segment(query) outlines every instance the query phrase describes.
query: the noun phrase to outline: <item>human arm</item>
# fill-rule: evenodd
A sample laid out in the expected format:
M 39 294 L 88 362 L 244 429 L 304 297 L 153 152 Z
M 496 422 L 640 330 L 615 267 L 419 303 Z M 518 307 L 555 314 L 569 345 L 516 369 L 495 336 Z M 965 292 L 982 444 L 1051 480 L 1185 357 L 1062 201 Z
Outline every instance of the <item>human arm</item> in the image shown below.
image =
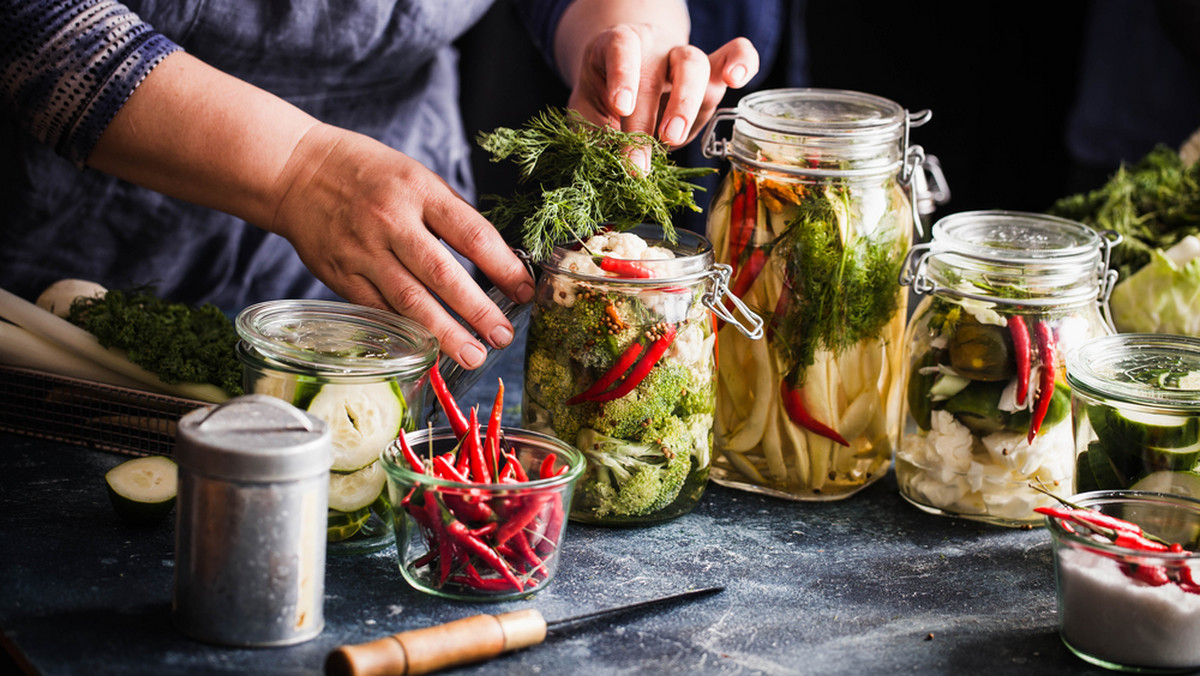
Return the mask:
M 78 143 L 78 153 L 62 152 L 59 141 L 34 133 L 69 159 L 178 198 L 225 211 L 289 239 L 310 269 L 335 291 L 354 302 L 402 311 L 433 330 L 449 356 L 475 366 L 483 359 L 482 347 L 439 306 L 434 295 L 441 297 L 495 345 L 507 343 L 512 327 L 439 241 L 439 237 L 476 263 L 507 294 L 520 298 L 522 281 L 532 291 L 524 267 L 485 221 L 446 184 L 412 159 L 364 136 L 324 125 L 281 99 L 227 75 L 182 52 L 173 52 L 118 90 L 121 95 L 89 141 Z M 112 17 L 128 23 L 141 20 L 113 1 L 59 3 L 78 20 L 90 12 L 112 10 Z M 51 56 L 37 63 L 54 63 L 75 42 L 55 38 L 62 30 L 46 30 L 29 48 Z M 123 46 L 106 28 L 87 37 L 96 39 L 92 54 L 106 54 Z M 31 108 L 29 91 L 36 94 L 41 80 L 10 96 L 14 108 Z M 0 18 L 26 22 L 23 7 L 37 8 L 38 2 L 22 2 Z M 73 81 L 64 77 L 62 91 L 73 91 Z M 152 220 L 136 227 L 154 227 Z

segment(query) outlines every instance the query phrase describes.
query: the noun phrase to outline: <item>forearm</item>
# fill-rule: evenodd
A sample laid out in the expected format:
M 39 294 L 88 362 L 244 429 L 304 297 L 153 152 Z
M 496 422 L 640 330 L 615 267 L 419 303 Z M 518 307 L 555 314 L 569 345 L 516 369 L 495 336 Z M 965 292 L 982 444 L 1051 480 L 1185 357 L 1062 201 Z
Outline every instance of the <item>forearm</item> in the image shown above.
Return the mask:
M 290 182 L 296 162 L 288 163 L 303 136 L 319 127 L 317 120 L 279 98 L 209 66 L 184 52 L 177 52 L 164 59 L 137 88 L 104 131 L 88 160 L 88 166 L 176 198 L 231 213 L 262 227 L 270 226 L 283 191 Z
M 569 86 L 574 88 L 585 49 L 595 36 L 611 27 L 622 24 L 643 24 L 651 26 L 662 39 L 662 44 L 685 45 L 689 42 L 690 21 L 685 2 L 681 0 L 575 0 L 565 9 L 555 35 L 554 53 L 561 75 Z

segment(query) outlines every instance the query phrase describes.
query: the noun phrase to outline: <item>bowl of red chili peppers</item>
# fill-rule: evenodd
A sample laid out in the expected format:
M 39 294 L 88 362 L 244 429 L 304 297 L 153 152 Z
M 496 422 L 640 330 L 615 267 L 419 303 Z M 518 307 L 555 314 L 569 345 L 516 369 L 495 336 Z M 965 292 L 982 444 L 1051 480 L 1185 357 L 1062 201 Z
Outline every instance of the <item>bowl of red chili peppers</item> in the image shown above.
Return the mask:
M 1040 507 L 1035 510 L 1043 514 L 1053 542 L 1060 635 L 1067 648 L 1086 661 L 1108 669 L 1144 672 L 1192 670 L 1200 666 L 1200 515 L 1200 502 L 1185 496 L 1145 491 L 1116 490 L 1081 493 L 1055 507 Z
M 450 427 L 430 428 L 400 435 L 382 455 L 394 512 L 394 524 L 400 571 L 413 588 L 438 596 L 465 601 L 496 601 L 526 597 L 545 587 L 556 573 L 574 486 L 584 467 L 584 458 L 575 448 L 552 437 L 526 430 L 489 425 L 481 431 L 473 409 L 465 432 Z

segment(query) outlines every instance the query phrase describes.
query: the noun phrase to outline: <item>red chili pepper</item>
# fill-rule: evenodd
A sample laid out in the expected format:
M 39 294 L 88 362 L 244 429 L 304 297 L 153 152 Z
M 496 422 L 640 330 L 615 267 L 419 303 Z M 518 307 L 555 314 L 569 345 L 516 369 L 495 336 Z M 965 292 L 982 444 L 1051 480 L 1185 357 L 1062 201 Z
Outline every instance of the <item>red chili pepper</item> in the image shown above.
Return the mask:
M 1196 579 L 1194 569 L 1185 563 L 1174 569 L 1177 576 L 1176 584 L 1187 593 L 1200 594 L 1200 582 Z
M 480 436 L 480 426 L 476 407 L 471 407 L 468 421 L 468 431 L 464 442 L 470 470 L 470 478 L 477 483 L 488 483 L 489 479 Z
M 454 517 L 444 505 L 439 505 L 441 523 L 443 530 L 453 538 L 455 542 L 463 547 L 505 578 L 513 586 L 520 590 L 524 589 L 523 583 L 517 579 L 507 561 L 497 553 L 497 551 L 470 533 L 470 529 L 462 522 Z
M 803 428 L 830 439 L 839 444 L 845 446 L 850 446 L 843 436 L 836 430 L 812 416 L 805 403 L 804 387 L 796 389 L 792 388 L 785 378 L 781 383 L 781 398 L 790 420 L 795 424 Z
M 565 517 L 561 495 L 556 493 L 552 499 L 550 512 L 546 519 L 544 528 L 540 539 L 535 548 L 537 552 L 547 557 L 554 551 L 558 544 L 558 539 L 562 526 Z
M 1008 326 L 1013 344 L 1017 374 L 1017 388 L 1016 397 L 1019 404 L 1023 406 L 1027 400 L 1031 367 L 1031 342 L 1027 327 L 1023 317 L 1019 315 L 1011 315 L 1008 319 Z
M 453 545 L 445 532 L 443 512 L 443 508 L 438 497 L 427 491 L 425 505 L 430 523 L 432 541 L 430 545 L 431 550 L 435 548 L 438 553 L 439 575 L 439 584 L 445 584 L 451 573 L 453 562 Z
M 590 400 L 610 387 L 634 365 L 644 348 L 643 343 L 635 342 L 628 346 L 609 369 L 587 389 L 567 400 L 566 405 L 576 405 Z
M 746 173 L 743 189 L 735 196 L 731 214 L 731 262 L 736 270 L 744 263 L 747 257 L 746 252 L 752 238 L 757 223 L 758 207 L 756 178 Z
M 463 474 L 453 465 L 444 456 L 436 456 L 433 460 L 434 476 L 442 479 L 464 483 L 469 483 L 467 476 Z
M 1144 535 L 1142 528 L 1136 524 L 1103 513 L 1092 509 L 1045 506 L 1041 506 L 1034 509 L 1035 512 L 1065 520 L 1076 522 L 1089 527 L 1094 526 L 1137 535 Z
M 782 324 L 791 305 L 792 297 L 792 282 L 790 278 L 785 275 L 771 321 L 767 323 L 766 332 L 766 339 L 769 341 L 773 339 L 775 329 Z
M 743 298 L 747 293 L 764 268 L 768 257 L 765 249 L 755 245 L 748 254 L 744 265 L 737 276 L 731 289 L 731 293 L 738 298 Z
M 653 368 L 677 335 L 677 328 L 672 324 L 668 324 L 666 329 L 660 337 L 654 341 L 646 352 L 633 367 L 625 378 L 611 389 L 591 397 L 592 402 L 605 402 L 615 400 L 627 395 L 637 387 Z
M 1170 584 L 1172 581 L 1167 572 L 1167 569 L 1163 566 L 1143 564 L 1122 564 L 1121 569 L 1127 576 L 1155 587 Z
M 527 482 L 529 478 L 523 467 L 515 454 L 510 451 L 504 454 L 508 462 L 508 466 L 512 468 L 513 473 L 516 479 L 521 482 Z
M 448 422 L 457 438 L 461 440 L 467 431 L 467 419 L 461 411 L 450 392 L 438 368 L 437 359 L 430 371 L 430 381 L 436 397 L 446 414 Z
M 1142 551 L 1160 552 L 1164 552 L 1168 551 L 1168 546 L 1151 540 L 1141 535 L 1125 532 L 1116 532 L 1113 538 L 1113 543 L 1119 546 Z
M 555 474 L 554 469 L 553 469 L 557 459 L 554 454 L 548 454 L 539 467 L 539 479 L 545 479 L 549 478 Z
M 504 385 L 503 380 L 498 378 L 498 389 L 489 418 L 484 446 L 484 456 L 487 463 L 487 474 L 490 479 L 498 477 L 500 451 L 499 445 L 504 393 Z
M 524 533 L 517 533 L 509 540 L 515 544 L 516 551 L 519 556 L 527 565 L 529 570 L 535 572 L 539 572 L 543 578 L 548 576 L 548 571 L 544 565 L 544 561 L 537 556 L 527 539 Z
M 517 511 L 511 513 L 497 531 L 494 541 L 497 546 L 502 545 L 537 519 L 552 494 L 541 494 L 528 497 Z
M 425 469 L 423 461 L 420 458 L 411 448 L 407 441 L 405 432 L 402 427 L 398 432 L 397 439 L 404 457 L 413 471 L 419 474 L 425 474 Z
M 598 260 L 600 269 L 622 278 L 639 279 L 648 279 L 656 277 L 654 271 L 637 261 L 608 256 L 594 255 Z
M 1055 387 L 1056 371 L 1055 339 L 1051 329 L 1045 322 L 1038 322 L 1035 327 L 1039 359 L 1041 364 L 1040 381 L 1035 408 L 1032 415 L 1027 440 L 1031 444 L 1039 431 L 1049 407 Z

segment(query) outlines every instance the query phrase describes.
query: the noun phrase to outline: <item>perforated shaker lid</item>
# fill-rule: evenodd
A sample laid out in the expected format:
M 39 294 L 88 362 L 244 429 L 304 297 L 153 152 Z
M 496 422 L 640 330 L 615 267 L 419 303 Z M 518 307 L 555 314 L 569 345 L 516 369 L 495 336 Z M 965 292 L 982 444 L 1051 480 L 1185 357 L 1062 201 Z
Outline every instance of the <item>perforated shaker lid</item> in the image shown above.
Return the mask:
M 253 394 L 237 397 L 213 408 L 197 409 L 180 419 L 174 456 L 182 471 L 190 471 L 207 477 L 238 481 L 287 481 L 305 478 L 329 471 L 332 465 L 331 435 L 327 424 L 280 399 L 266 395 Z

